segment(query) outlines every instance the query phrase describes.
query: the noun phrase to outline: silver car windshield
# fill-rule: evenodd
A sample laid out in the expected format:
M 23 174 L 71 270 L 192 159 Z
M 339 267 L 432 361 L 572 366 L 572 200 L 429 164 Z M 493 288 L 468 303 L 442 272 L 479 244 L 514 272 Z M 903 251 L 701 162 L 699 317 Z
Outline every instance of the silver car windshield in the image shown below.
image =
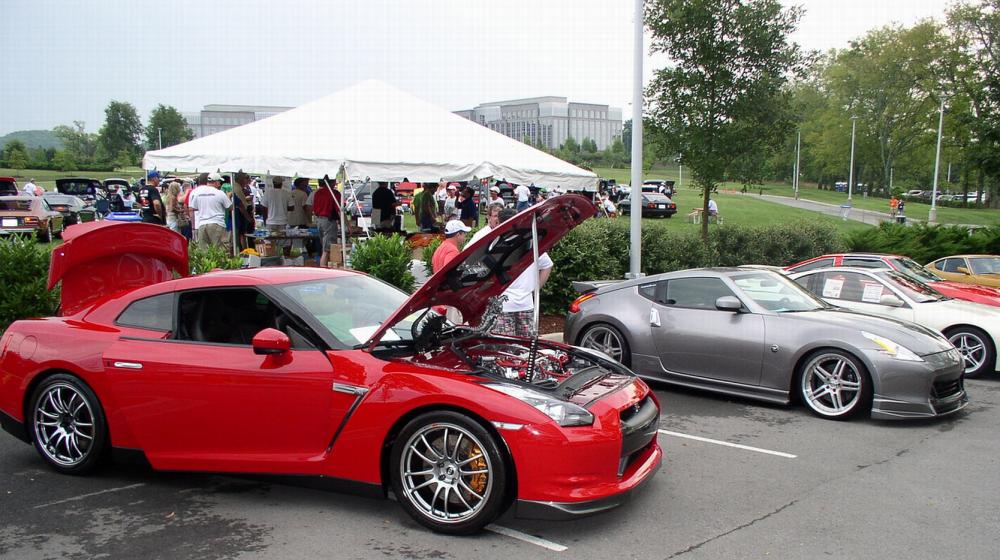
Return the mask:
M 828 308 L 828 305 L 800 286 L 782 275 L 763 271 L 739 274 L 731 277 L 733 281 L 744 293 L 748 297 L 762 307 L 771 311 L 780 312 L 794 312 L 809 311 Z

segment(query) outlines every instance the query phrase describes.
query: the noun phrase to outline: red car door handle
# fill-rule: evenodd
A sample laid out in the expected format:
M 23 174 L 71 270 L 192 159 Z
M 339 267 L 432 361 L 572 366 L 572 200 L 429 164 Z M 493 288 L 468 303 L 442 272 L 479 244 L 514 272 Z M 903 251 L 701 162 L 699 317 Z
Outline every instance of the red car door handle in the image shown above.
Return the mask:
M 143 365 L 140 363 L 132 362 L 116 361 L 112 363 L 115 368 L 130 369 L 142 369 Z

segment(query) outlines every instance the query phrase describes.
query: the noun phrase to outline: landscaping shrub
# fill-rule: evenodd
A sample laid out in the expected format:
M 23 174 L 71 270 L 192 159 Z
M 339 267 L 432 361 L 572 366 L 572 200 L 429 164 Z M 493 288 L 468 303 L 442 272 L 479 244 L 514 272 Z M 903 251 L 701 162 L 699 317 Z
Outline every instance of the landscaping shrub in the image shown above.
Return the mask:
M 225 270 L 238 269 L 242 266 L 240 257 L 233 257 L 227 251 L 220 247 L 212 246 L 202 247 L 192 242 L 189 246 L 189 268 L 192 275 L 207 273 L 215 269 L 221 269 Z
M 391 237 L 376 235 L 366 240 L 355 243 L 351 259 L 352 268 L 369 274 L 401 289 L 409 293 L 413 291 L 414 283 L 414 278 L 410 270 L 411 256 L 411 250 L 403 237 L 394 233 Z
M 856 231 L 847 236 L 847 244 L 850 251 L 900 254 L 908 256 L 922 264 L 950 255 L 968 253 L 980 253 L 997 254 L 1000 250 L 1000 226 L 992 226 L 975 230 L 971 234 L 967 227 L 959 226 L 944 226 L 920 224 L 909 226 L 892 223 L 883 223 L 879 227 Z
M 36 242 L 33 236 L 21 236 L 15 235 L 0 239 L 0 284 L 3 288 L 0 292 L 0 334 L 13 322 L 23 318 L 50 316 L 56 313 L 59 301 L 59 289 L 50 290 L 46 289 L 50 257 L 50 250 Z

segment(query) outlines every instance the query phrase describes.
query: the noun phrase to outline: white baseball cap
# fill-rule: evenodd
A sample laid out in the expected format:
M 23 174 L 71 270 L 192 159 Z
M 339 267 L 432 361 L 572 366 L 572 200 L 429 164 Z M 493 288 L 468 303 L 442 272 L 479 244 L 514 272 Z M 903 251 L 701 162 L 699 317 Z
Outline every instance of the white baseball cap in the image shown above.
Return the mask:
M 494 186 L 490 188 L 490 190 L 491 192 L 500 193 L 501 191 L 499 187 L 495 186 Z
M 222 176 L 221 174 L 216 172 L 217 173 L 213 173 L 208 176 L 208 181 L 222 181 Z
M 459 220 L 450 220 L 445 224 L 444 232 L 446 236 L 450 236 L 455 234 L 459 232 L 467 232 L 471 231 L 471 227 L 467 226 Z

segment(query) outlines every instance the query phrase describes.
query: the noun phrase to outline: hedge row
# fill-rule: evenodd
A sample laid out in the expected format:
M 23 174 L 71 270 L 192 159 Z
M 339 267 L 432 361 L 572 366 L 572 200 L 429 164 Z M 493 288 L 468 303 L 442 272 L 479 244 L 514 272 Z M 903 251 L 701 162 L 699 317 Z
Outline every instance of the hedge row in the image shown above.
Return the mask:
M 879 227 L 856 231 L 846 237 L 846 243 L 851 251 L 903 254 L 910 257 L 922 264 L 950 255 L 971 253 L 984 254 L 1000 254 L 1000 226 L 993 226 L 972 230 L 962 226 L 930 226 L 922 224 L 907 227 L 899 224 L 883 223 Z
M 697 267 L 754 264 L 783 266 L 826 253 L 845 250 L 840 232 L 830 225 L 808 222 L 796 222 L 787 224 L 754 227 L 730 225 L 712 228 L 708 244 L 703 243 L 699 233 L 675 232 L 657 224 L 643 224 L 641 270 L 648 275 Z M 567 234 L 549 253 L 555 264 L 552 274 L 543 289 L 543 313 L 562 314 L 578 295 L 572 288 L 572 281 L 621 279 L 629 268 L 629 224 L 624 221 L 592 219 L 582 224 Z
M 30 317 L 41 317 L 54 315 L 58 307 L 59 297 L 58 289 L 49 291 L 46 286 L 48 276 L 50 253 L 48 246 L 39 244 L 33 236 L 12 235 L 0 240 L 0 286 L 4 286 L 0 293 L 0 334 L 15 320 Z

